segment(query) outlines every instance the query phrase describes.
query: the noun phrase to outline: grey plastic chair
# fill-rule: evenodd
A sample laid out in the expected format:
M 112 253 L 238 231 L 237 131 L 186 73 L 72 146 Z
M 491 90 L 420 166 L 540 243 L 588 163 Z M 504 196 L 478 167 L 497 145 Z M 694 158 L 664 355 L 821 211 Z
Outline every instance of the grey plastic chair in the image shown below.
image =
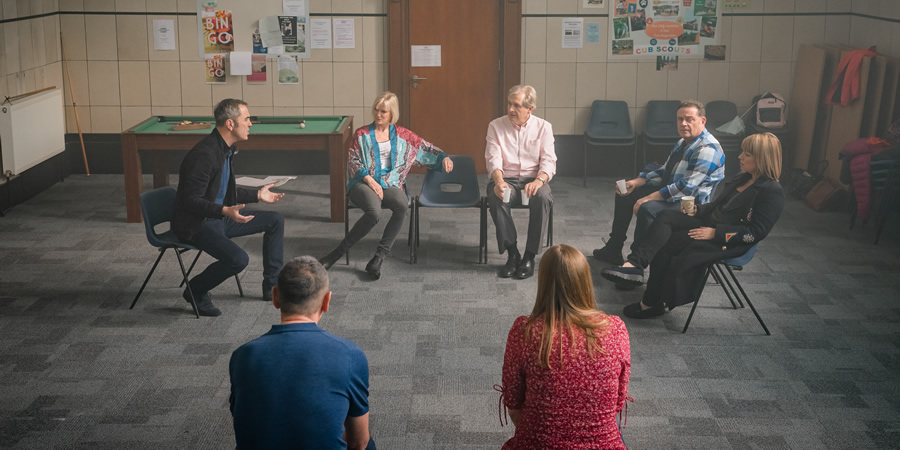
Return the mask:
M 586 179 L 588 162 L 587 157 L 589 146 L 604 147 L 622 147 L 631 148 L 633 165 L 630 175 L 636 170 L 636 164 L 634 152 L 635 137 L 631 122 L 630 115 L 627 103 L 623 101 L 596 100 L 592 103 L 591 112 L 587 127 L 584 133 L 583 166 L 583 186 L 586 186 Z

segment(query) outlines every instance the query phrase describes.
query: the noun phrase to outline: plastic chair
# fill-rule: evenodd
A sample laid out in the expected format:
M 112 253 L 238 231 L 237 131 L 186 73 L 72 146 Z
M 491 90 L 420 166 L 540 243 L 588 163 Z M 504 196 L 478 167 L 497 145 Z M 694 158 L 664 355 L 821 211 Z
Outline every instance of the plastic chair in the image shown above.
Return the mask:
M 883 191 L 874 215 L 876 234 L 874 244 L 878 244 L 889 213 L 898 209 L 898 205 L 900 205 L 900 162 L 894 160 L 891 168 L 888 170 Z
M 871 211 L 870 218 L 874 218 L 876 235 L 874 243 L 878 243 L 888 214 L 900 198 L 900 160 L 886 159 L 873 159 L 870 164 L 870 188 L 871 196 L 870 203 Z M 858 212 L 856 199 L 851 182 L 849 192 L 850 230 L 854 228 Z
M 408 245 L 410 248 L 410 264 L 414 263 L 414 250 L 412 245 L 413 241 L 413 224 L 416 212 L 414 206 L 414 199 L 408 195 L 408 194 L 405 182 L 402 189 L 407 194 L 408 206 L 410 213 L 409 222 Z M 345 234 L 344 238 L 346 238 L 349 233 L 350 224 L 349 211 L 352 209 L 358 209 L 359 207 L 353 203 L 348 194 L 345 203 Z M 345 264 L 349 265 L 350 250 L 345 253 Z
M 707 103 L 705 107 L 707 120 L 706 128 L 719 142 L 726 157 L 725 172 L 725 177 L 727 178 L 739 172 L 739 165 L 738 156 L 741 152 L 741 144 L 745 135 L 744 133 L 734 135 L 722 132 L 716 129 L 732 120 L 738 115 L 737 108 L 733 102 L 727 101 L 717 100 Z
M 453 165 L 453 170 L 449 173 L 444 172 L 441 167 L 427 171 L 420 195 L 415 198 L 415 242 L 412 246 L 412 263 L 417 262 L 416 248 L 419 244 L 419 208 L 479 208 L 480 212 L 479 245 L 479 263 L 487 263 L 487 205 L 486 198 L 482 197 L 474 161 L 470 156 L 456 155 L 450 155 Z
M 584 145 L 583 186 L 586 187 L 587 163 L 588 146 L 602 146 L 631 147 L 631 151 L 634 153 L 635 138 L 627 103 L 623 101 L 616 101 L 596 100 L 592 104 L 588 125 L 584 133 Z M 635 169 L 633 162 L 632 173 Z
M 677 129 L 676 121 L 677 111 L 681 103 L 677 100 L 662 101 L 654 100 L 648 102 L 647 106 L 642 145 L 645 164 L 660 157 L 664 160 L 680 138 Z
M 750 247 L 743 255 L 733 258 L 715 261 L 708 266 L 703 281 L 703 285 L 693 305 L 684 327 L 682 333 L 686 333 L 705 286 L 710 275 L 721 285 L 734 309 L 738 309 L 734 301 L 736 298 L 741 308 L 745 308 L 743 302 L 747 303 L 767 335 L 771 334 L 758 312 L 751 302 L 749 297 L 736 277 L 734 272 L 742 270 L 745 265 L 751 261 L 757 251 L 758 244 Z
M 194 246 L 181 242 L 171 230 L 161 233 L 157 233 L 154 228 L 158 225 L 172 220 L 176 195 L 176 190 L 171 187 L 164 187 L 141 194 L 140 199 L 146 234 L 149 244 L 159 249 L 159 255 L 132 303 L 130 309 L 134 307 L 163 256 L 168 249 L 173 249 L 177 257 L 182 274 L 182 284 L 186 283 L 191 300 L 190 302 L 196 317 L 200 319 L 193 293 L 188 282 L 188 276 L 190 272 L 185 270 L 181 254 L 187 251 L 194 250 L 199 251 L 197 259 L 202 252 Z M 243 293 L 239 278 L 236 274 L 235 277 L 241 297 Z

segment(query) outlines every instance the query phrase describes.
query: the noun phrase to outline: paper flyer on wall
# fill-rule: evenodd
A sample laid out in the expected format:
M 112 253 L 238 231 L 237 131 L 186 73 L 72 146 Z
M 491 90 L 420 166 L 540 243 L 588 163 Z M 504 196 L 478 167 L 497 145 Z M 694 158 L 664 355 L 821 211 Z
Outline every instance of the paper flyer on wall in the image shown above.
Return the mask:
M 252 74 L 251 65 L 252 67 L 252 60 L 251 58 L 253 54 L 249 52 L 232 52 L 229 56 L 230 68 L 229 75 L 244 76 L 248 76 Z
M 613 9 L 610 19 L 610 57 L 659 56 L 703 57 L 703 45 L 716 45 L 718 19 L 722 9 L 718 4 L 720 0 L 614 0 Z
M 606 0 L 583 0 L 583 7 L 586 8 L 602 8 L 606 6 Z
M 583 18 L 562 18 L 562 48 L 583 48 Z
M 228 53 L 234 51 L 234 44 L 232 14 L 230 10 L 215 10 L 211 11 L 204 9 L 200 22 L 201 26 L 200 30 L 200 34 L 203 44 L 203 54 Z
M 353 18 L 333 18 L 333 31 L 334 35 L 333 46 L 336 49 L 350 49 L 355 48 L 355 22 Z
M 252 38 L 252 52 L 255 54 L 266 54 L 268 50 L 263 44 L 260 32 L 258 26 L 254 28 L 254 31 L 251 36 Z
M 299 58 L 308 58 L 311 56 L 310 47 L 310 20 L 308 4 L 308 0 L 283 0 L 283 15 L 296 18 L 296 35 L 295 43 L 291 44 L 284 42 L 284 53 L 291 54 Z
M 225 67 L 225 62 L 226 54 L 210 54 L 205 55 L 206 69 L 206 84 L 226 84 L 227 78 Z
M 326 18 L 327 19 L 311 19 L 310 24 L 310 31 L 309 38 L 310 48 L 315 49 L 326 49 L 331 48 L 331 20 Z
M 298 63 L 294 56 L 288 55 L 279 55 L 277 60 L 278 66 L 278 84 L 299 84 L 299 78 Z
M 154 50 L 160 51 L 171 50 L 175 50 L 176 46 L 175 29 L 174 20 L 168 19 L 163 19 L 161 20 L 153 20 L 154 46 Z
M 257 82 L 261 82 L 263 83 L 267 81 L 266 58 L 266 54 L 253 54 L 251 57 L 251 75 L 246 76 L 246 81 L 252 83 Z

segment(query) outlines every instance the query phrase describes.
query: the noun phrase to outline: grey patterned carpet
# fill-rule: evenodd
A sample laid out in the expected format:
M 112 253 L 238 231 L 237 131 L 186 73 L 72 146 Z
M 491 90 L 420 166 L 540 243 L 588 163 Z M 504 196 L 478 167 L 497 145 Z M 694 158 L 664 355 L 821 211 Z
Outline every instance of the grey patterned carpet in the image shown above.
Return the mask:
M 238 239 L 251 256 L 250 268 L 241 275 L 247 297 L 239 298 L 236 284 L 228 281 L 212 293 L 223 316 L 196 320 L 180 296 L 178 267 L 173 255 L 167 255 L 134 311 L 127 308 L 158 253 L 146 243 L 142 224 L 126 224 L 121 176 L 73 176 L 7 213 L 0 225 L 0 446 L 18 448 L 228 448 L 234 445 L 228 408 L 228 360 L 235 347 L 266 332 L 278 318 L 277 310 L 259 299 L 261 236 Z M 693 448 L 900 448 L 900 244 L 898 218 L 893 216 L 879 246 L 872 245 L 872 224 L 849 231 L 846 214 L 813 212 L 803 203 L 793 200 L 754 260 L 738 275 L 773 334 L 766 336 L 749 309 L 733 310 L 719 287 L 708 286 L 687 335 L 681 332 L 689 307 L 646 321 L 625 320 L 631 335 L 633 365 L 625 443 L 636 449 Z M 497 254 L 491 223 L 489 266 L 478 265 L 478 210 L 429 210 L 423 210 L 418 265 L 409 265 L 407 245 L 401 238 L 383 267 L 384 279 L 371 283 L 361 272 L 373 252 L 381 226 L 353 250 L 349 267 L 339 263 L 331 272 L 334 300 L 321 325 L 330 332 L 356 341 L 368 355 L 371 374 L 371 429 L 380 449 L 498 448 L 514 431 L 499 424 L 497 392 L 506 335 L 515 317 L 531 311 L 537 280 L 499 280 L 493 272 L 505 259 Z M 610 231 L 613 180 L 592 179 L 584 189 L 579 178 L 559 177 L 552 184 L 555 203 L 555 242 L 571 244 L 589 254 Z M 327 177 L 310 175 L 285 185 L 286 198 L 275 207 L 287 217 L 286 256 L 309 254 L 320 257 L 338 243 L 344 225 L 328 222 Z M 602 265 L 592 261 L 599 308 L 613 314 L 640 298 L 640 291 L 618 291 L 598 276 Z M 410 192 L 420 191 L 421 174 L 410 178 Z M 523 224 L 526 211 L 516 211 Z

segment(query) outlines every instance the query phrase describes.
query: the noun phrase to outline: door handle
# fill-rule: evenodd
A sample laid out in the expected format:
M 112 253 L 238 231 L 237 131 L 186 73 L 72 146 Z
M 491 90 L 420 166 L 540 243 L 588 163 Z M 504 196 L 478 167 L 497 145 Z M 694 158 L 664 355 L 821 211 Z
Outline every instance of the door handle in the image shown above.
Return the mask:
M 414 75 L 411 76 L 412 82 L 412 86 L 413 88 L 417 88 L 418 84 L 419 81 L 423 80 L 427 80 L 427 78 L 425 77 L 421 77 Z

